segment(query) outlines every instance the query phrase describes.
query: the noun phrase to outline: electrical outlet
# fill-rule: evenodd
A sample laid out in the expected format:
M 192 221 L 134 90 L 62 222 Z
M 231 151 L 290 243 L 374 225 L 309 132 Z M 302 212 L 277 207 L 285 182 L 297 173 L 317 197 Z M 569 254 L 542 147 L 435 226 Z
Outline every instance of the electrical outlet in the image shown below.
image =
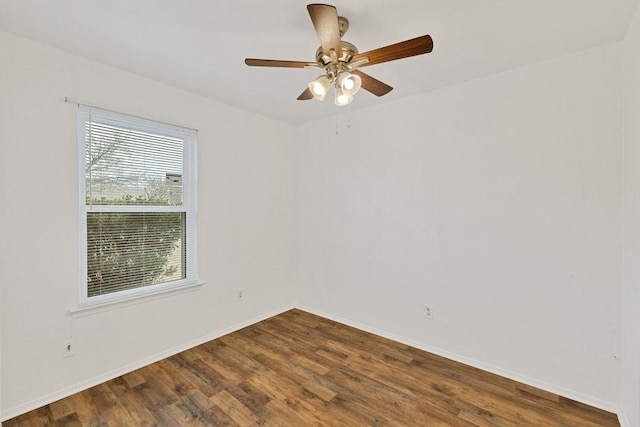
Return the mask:
M 62 358 L 66 358 L 71 357 L 75 355 L 74 350 L 73 341 L 71 340 L 67 340 L 63 342 L 63 347 Z
M 238 301 L 242 301 L 244 298 L 244 290 L 242 289 L 238 289 L 237 296 Z
M 424 316 L 428 319 L 433 319 L 434 312 L 433 311 L 433 306 L 431 305 L 425 305 L 424 310 Z

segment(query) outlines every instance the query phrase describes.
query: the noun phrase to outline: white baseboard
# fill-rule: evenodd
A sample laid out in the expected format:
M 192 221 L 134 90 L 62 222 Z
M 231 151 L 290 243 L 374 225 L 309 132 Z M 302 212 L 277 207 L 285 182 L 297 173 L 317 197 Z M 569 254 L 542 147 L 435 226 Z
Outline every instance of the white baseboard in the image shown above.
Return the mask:
M 138 369 L 199 345 L 256 323 L 295 308 L 292 304 L 276 310 L 257 316 L 191 341 L 135 362 L 126 365 L 122 367 L 89 379 L 17 406 L 3 410 L 1 419 L 4 421 L 69 396 Z
M 299 309 L 349 326 L 423 350 L 497 375 L 552 393 L 610 412 L 617 414 L 620 420 L 620 408 L 618 406 L 606 401 L 552 384 L 541 381 L 482 362 L 437 348 L 421 342 L 419 342 L 351 320 L 313 309 L 313 308 L 297 304 Z M 621 427 L 625 427 L 621 419 Z

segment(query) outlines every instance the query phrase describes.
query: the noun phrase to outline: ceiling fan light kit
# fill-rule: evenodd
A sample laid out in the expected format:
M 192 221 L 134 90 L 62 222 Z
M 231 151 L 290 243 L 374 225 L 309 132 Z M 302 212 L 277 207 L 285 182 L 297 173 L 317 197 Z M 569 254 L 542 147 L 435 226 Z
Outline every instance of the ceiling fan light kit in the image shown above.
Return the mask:
M 345 93 L 352 96 L 356 94 L 361 87 L 362 81 L 361 77 L 355 74 L 345 71 L 344 71 L 338 75 L 338 84 Z
M 334 105 L 341 106 L 349 104 L 361 87 L 379 97 L 384 95 L 391 91 L 392 87 L 362 72 L 358 68 L 395 60 L 428 53 L 433 50 L 433 41 L 429 35 L 419 37 L 362 53 L 354 45 L 341 39 L 349 28 L 349 22 L 346 18 L 338 16 L 335 6 L 323 4 L 308 4 L 307 9 L 321 44 L 316 53 L 316 62 L 277 60 L 246 58 L 245 63 L 250 66 L 282 67 L 287 68 L 305 68 L 310 67 L 322 69 L 325 73 L 309 83 L 307 88 L 299 95 L 298 100 L 318 99 L 322 101 L 330 89 L 331 85 L 335 86 Z
M 325 75 L 321 75 L 315 80 L 309 83 L 308 86 L 312 93 L 315 98 L 321 101 L 324 99 L 330 88 L 331 82 L 329 78 Z
M 335 98 L 334 102 L 336 106 L 343 106 L 347 105 L 353 100 L 353 96 L 349 95 L 343 91 L 343 89 L 338 85 L 336 85 L 335 90 Z

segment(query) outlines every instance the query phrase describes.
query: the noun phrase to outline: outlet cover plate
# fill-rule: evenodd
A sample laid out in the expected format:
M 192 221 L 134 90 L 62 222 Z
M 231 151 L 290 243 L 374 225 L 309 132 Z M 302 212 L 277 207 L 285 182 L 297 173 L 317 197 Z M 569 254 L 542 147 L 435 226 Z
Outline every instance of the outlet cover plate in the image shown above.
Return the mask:
M 424 310 L 424 316 L 428 319 L 433 319 L 434 312 L 433 310 L 433 306 L 431 305 L 425 305 Z

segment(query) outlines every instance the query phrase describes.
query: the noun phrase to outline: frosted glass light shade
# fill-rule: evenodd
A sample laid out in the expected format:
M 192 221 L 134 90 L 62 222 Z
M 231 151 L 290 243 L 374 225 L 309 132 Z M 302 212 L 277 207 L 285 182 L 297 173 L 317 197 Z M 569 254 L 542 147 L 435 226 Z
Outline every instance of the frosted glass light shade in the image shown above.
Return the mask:
M 315 98 L 321 101 L 325 98 L 330 86 L 330 81 L 326 75 L 321 75 L 315 80 L 309 83 L 308 87 L 314 97 Z
M 345 92 L 340 86 L 336 86 L 335 91 L 335 101 L 334 101 L 336 106 L 344 106 L 349 104 L 353 100 L 353 96 L 350 95 L 346 93 Z

